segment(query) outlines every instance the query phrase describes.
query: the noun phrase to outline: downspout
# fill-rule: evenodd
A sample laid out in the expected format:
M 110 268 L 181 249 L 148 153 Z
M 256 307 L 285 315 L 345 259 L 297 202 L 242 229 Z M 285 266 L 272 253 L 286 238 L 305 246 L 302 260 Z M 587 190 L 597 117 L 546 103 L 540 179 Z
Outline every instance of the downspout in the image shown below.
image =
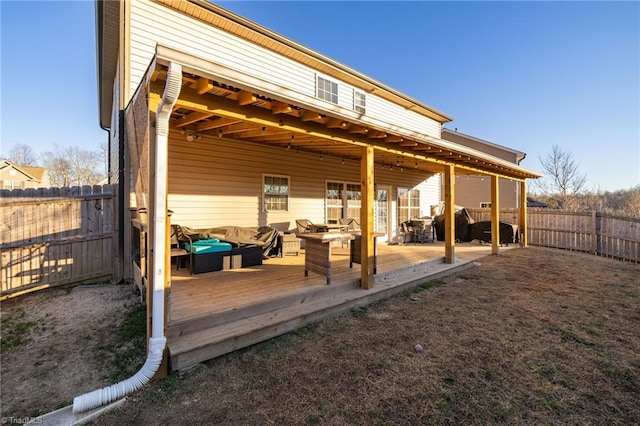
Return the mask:
M 159 179 L 156 183 L 156 192 L 158 196 L 154 197 L 154 240 L 153 244 L 155 268 L 152 292 L 153 301 L 152 316 L 152 330 L 149 342 L 149 352 L 145 363 L 135 375 L 116 384 L 75 397 L 73 404 L 73 413 L 79 413 L 93 409 L 120 399 L 144 386 L 155 374 L 161 364 L 166 343 L 166 338 L 164 334 L 164 312 L 165 306 L 164 293 L 166 244 L 166 231 L 167 205 L 166 201 L 167 185 L 166 179 Z M 182 67 L 172 62 L 169 64 L 167 80 L 162 99 L 156 114 L 156 177 L 159 168 L 166 168 L 168 152 L 168 136 L 170 115 L 180 93 L 182 82 Z M 167 172 L 163 170 L 159 176 L 165 176 Z

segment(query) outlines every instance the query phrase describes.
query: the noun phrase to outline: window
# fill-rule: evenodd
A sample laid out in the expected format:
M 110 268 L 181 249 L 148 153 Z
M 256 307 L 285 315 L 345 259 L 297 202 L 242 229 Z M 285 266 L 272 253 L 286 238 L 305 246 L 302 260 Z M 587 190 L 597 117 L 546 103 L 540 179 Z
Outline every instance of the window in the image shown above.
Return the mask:
M 354 110 L 360 114 L 365 114 L 366 112 L 366 96 L 364 93 L 357 91 L 354 90 Z
M 411 219 L 420 217 L 420 197 L 419 190 L 402 188 L 398 188 L 398 222 L 399 224 L 407 221 Z
M 326 182 L 326 193 L 327 223 L 337 223 L 342 218 L 360 218 L 361 198 L 361 185 L 341 182 Z
M 491 202 L 481 202 L 480 204 L 480 208 L 491 208 L 492 204 Z
M 268 176 L 264 175 L 264 182 L 263 194 L 264 204 L 264 211 L 288 211 L 288 203 L 290 187 L 289 186 L 289 178 L 285 176 Z
M 336 104 L 338 103 L 338 83 L 334 82 L 320 76 L 317 76 L 317 97 Z
M 14 180 L 3 180 L 5 181 L 0 181 L 2 189 L 12 190 L 15 189 L 24 189 L 25 187 L 25 183 L 24 181 Z

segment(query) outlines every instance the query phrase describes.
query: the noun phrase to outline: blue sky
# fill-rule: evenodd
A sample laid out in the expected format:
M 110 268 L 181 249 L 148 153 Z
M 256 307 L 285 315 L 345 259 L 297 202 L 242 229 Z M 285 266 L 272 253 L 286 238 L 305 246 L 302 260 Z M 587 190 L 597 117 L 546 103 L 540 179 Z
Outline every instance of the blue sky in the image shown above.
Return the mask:
M 220 2 L 222 6 L 344 64 L 454 117 L 446 127 L 527 153 L 523 166 L 540 171 L 539 157 L 544 157 L 555 143 L 570 152 L 587 178 L 587 190 L 627 189 L 640 183 L 640 2 L 455 2 L 407 2 L 339 1 L 305 2 L 236 1 Z M 108 137 L 98 126 L 94 7 L 91 1 L 58 2 L 0 1 L 1 26 L 1 152 L 7 152 L 17 143 L 29 144 L 39 154 L 53 149 L 54 144 L 94 149 Z

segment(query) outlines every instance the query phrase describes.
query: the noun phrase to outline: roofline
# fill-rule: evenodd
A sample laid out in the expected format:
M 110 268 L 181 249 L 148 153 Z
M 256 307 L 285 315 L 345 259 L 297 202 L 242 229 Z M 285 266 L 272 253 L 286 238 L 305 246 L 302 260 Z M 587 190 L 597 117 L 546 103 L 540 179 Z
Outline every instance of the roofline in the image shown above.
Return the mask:
M 444 127 L 441 130 L 442 133 L 447 133 L 460 135 L 467 138 L 475 141 L 481 143 L 500 149 L 511 152 L 517 155 L 520 161 L 526 156 L 526 153 L 506 146 L 495 143 L 463 133 L 456 130 L 452 130 Z
M 151 0 L 183 13 L 195 19 L 202 20 L 202 18 L 182 9 L 186 5 L 190 4 L 222 17 L 231 23 L 251 30 L 265 38 L 282 44 L 328 66 L 333 68 L 340 72 L 348 74 L 357 80 L 362 81 L 364 90 L 370 92 L 382 91 L 377 96 L 385 97 L 395 103 L 415 112 L 435 120 L 442 124 L 452 121 L 452 117 L 434 108 L 332 59 L 283 36 L 271 30 L 206 0 L 186 0 L 177 2 L 173 0 Z M 104 33 L 106 29 L 104 24 L 105 14 L 104 7 L 105 0 L 95 0 L 96 10 L 96 39 L 97 47 L 98 101 L 100 126 L 104 129 L 109 129 L 111 112 L 109 107 L 114 101 L 107 102 L 113 95 L 112 91 L 116 70 L 104 71 L 104 48 L 105 44 Z M 121 0 L 113 0 L 108 3 L 121 3 Z M 119 22 L 111 22 L 106 25 L 119 25 Z M 103 79 L 108 79 L 108 84 L 102 84 Z M 106 75 L 107 71 L 114 74 Z
M 454 118 L 431 106 L 419 101 L 380 82 L 360 72 L 303 45 L 281 35 L 265 27 L 224 8 L 207 0 L 187 0 L 187 1 L 224 17 L 225 18 L 259 33 L 264 36 L 276 41 L 338 69 L 349 74 L 394 96 L 403 100 L 411 103 L 435 115 L 440 117 L 440 122 L 444 124 L 453 120 Z
M 9 166 L 10 166 L 19 171 L 31 179 L 35 180 L 39 182 L 41 180 L 31 174 L 23 170 L 22 166 L 19 166 L 8 160 L 4 159 L 1 161 L 4 162 Z
M 415 132 L 410 135 L 402 132 L 397 135 L 405 136 L 418 142 L 428 144 L 434 147 L 470 156 L 481 161 L 485 161 L 510 171 L 511 173 L 498 173 L 487 170 L 485 174 L 501 174 L 509 178 L 519 180 L 530 178 L 538 178 L 543 176 L 537 172 L 526 169 L 514 163 L 464 145 L 451 141 Z M 183 70 L 201 76 L 210 77 L 211 70 L 215 68 L 210 61 L 200 60 L 191 53 L 181 51 L 161 45 L 157 45 L 155 55 L 148 70 L 146 78 L 150 78 L 154 71 L 153 63 L 167 65 L 170 61 L 182 64 Z M 225 70 L 233 74 L 234 82 L 250 91 L 259 89 L 251 82 L 257 78 L 238 71 L 232 70 L 222 65 L 216 65 L 218 76 L 223 79 L 229 78 Z M 261 88 L 260 91 L 270 97 L 277 97 L 277 94 L 272 92 L 265 88 Z M 463 170 L 469 166 L 460 165 Z M 372 126 L 371 122 L 362 124 Z

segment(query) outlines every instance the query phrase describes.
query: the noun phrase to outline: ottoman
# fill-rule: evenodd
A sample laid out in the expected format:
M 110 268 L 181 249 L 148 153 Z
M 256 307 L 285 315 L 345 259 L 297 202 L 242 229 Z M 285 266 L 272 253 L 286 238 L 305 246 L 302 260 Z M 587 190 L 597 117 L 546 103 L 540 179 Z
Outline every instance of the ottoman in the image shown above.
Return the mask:
M 219 271 L 223 269 L 223 257 L 230 254 L 232 246 L 228 243 L 222 242 L 216 239 L 198 240 L 192 244 L 185 244 L 185 249 L 192 254 L 189 255 L 192 262 L 191 266 L 191 272 L 196 274 L 215 271 Z

